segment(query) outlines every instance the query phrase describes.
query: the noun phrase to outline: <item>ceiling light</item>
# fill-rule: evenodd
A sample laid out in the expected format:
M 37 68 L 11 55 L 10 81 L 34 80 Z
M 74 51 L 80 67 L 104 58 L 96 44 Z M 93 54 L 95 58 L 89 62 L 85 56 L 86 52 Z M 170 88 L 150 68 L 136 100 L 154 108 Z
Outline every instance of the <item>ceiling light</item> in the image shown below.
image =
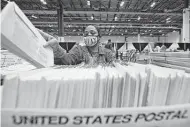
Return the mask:
M 91 18 L 93 21 L 94 18 L 92 14 Z
M 157 4 L 154 2 L 149 6 L 152 8 Z
M 114 26 L 113 24 L 112 28 L 116 27 Z
M 162 34 L 163 37 L 165 34 Z
M 140 18 L 142 17 L 138 16 L 138 20 L 142 19 Z
M 123 0 L 120 4 L 121 8 L 124 4 L 124 1 Z
M 88 0 L 87 3 L 88 6 L 90 6 L 90 1 Z
M 150 36 L 154 35 L 152 34 L 151 32 Z
M 171 19 L 172 18 L 168 18 L 166 19 L 167 21 Z
M 115 15 L 115 20 L 116 22 L 117 18 Z
M 162 30 L 159 30 L 159 32 L 162 32 Z
M 123 35 L 123 34 L 124 33 L 120 34 Z
M 30 17 L 37 19 L 38 17 L 34 15 L 33 15 Z
M 47 5 L 46 4 L 48 3 L 44 1 L 43 4 Z
M 40 0 L 42 3 L 46 5 L 48 3 L 44 0 Z

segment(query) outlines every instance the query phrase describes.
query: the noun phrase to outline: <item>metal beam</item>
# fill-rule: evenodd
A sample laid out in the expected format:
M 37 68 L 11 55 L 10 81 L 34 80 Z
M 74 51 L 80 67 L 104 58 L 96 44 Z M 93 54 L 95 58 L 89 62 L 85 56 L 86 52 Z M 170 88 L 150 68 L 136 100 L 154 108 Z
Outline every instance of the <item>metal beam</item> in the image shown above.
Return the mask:
M 96 25 L 134 25 L 143 26 L 141 25 L 145 26 L 149 25 L 154 26 L 162 26 L 162 25 L 166 26 L 170 26 L 174 25 L 172 26 L 178 25 L 182 25 L 182 23 L 177 23 L 165 24 L 164 22 L 164 24 L 148 23 L 144 24 L 138 23 L 132 23 L 120 22 L 104 21 L 81 21 L 83 22 L 77 21 L 71 21 L 73 22 L 67 21 L 65 19 L 64 24 L 71 24 L 76 25 L 76 24 L 80 25 L 78 24 L 84 25 L 86 24 L 87 25 L 91 24 Z M 57 22 L 53 21 L 49 22 L 41 21 L 32 21 L 33 24 L 57 24 Z
M 161 27 L 157 27 L 145 26 L 127 26 L 122 25 L 118 26 L 114 26 L 113 28 L 134 28 L 138 29 L 136 28 L 147 29 L 171 29 L 178 30 L 182 28 L 174 27 L 163 27 L 165 26 Z M 42 24 L 44 25 L 40 24 L 33 24 L 37 27 L 49 27 L 49 24 Z M 104 25 L 100 26 L 96 26 L 99 28 L 104 28 L 102 29 L 107 28 L 113 27 L 111 25 L 107 26 L 108 25 L 102 26 Z M 81 26 L 83 25 L 79 26 L 69 26 L 71 27 L 66 26 L 65 28 L 77 27 L 81 28 L 80 27 L 82 28 L 87 25 Z M 57 28 L 58 26 L 59 25 L 55 24 L 51 26 L 52 28 L 55 27 Z
M 132 12 L 122 11 L 124 12 L 120 11 L 120 12 L 115 11 L 111 12 L 99 11 L 64 11 L 63 14 L 98 14 L 96 15 L 105 14 L 111 14 L 109 15 L 117 14 L 132 15 L 158 15 L 163 16 L 161 15 L 176 16 L 182 16 L 182 13 L 161 13 L 145 12 Z M 57 14 L 56 11 L 42 10 L 44 11 L 38 10 L 24 10 L 22 11 L 26 14 L 46 14 L 55 15 Z

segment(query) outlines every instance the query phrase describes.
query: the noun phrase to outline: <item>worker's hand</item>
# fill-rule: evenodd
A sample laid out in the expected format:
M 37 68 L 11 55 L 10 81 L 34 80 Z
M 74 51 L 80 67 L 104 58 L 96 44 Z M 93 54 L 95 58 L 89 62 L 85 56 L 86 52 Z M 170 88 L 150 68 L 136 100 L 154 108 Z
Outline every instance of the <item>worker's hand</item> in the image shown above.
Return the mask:
M 50 40 L 44 45 L 44 48 L 49 47 L 50 47 L 54 50 L 57 50 L 59 45 L 59 43 L 56 38 L 54 38 Z
M 38 29 L 38 30 L 43 37 L 47 42 L 44 46 L 44 48 L 49 47 L 50 47 L 54 50 L 56 51 L 59 45 L 59 43 L 56 38 L 46 33 L 41 30 Z

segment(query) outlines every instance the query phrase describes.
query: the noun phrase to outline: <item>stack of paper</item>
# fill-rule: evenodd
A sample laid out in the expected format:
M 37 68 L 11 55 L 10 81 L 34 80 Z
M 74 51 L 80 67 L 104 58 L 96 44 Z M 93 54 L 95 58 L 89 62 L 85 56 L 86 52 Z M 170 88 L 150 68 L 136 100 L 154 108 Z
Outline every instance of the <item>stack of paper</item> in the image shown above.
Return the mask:
M 151 58 L 153 61 L 152 63 L 156 65 L 170 68 L 177 69 L 185 70 L 186 72 L 190 73 L 190 52 L 164 52 L 156 53 L 158 52 L 153 52 L 151 53 L 150 54 Z
M 110 66 L 102 67 L 104 66 L 91 67 L 82 65 L 78 66 L 60 66 L 52 68 L 48 68 L 33 70 L 26 72 L 21 72 L 14 74 L 8 75 L 5 80 L 4 84 L 3 97 L 2 107 L 5 108 L 102 108 L 131 107 L 154 106 L 158 106 L 178 104 L 189 103 L 190 101 L 190 94 L 186 91 L 190 91 L 190 75 L 183 71 L 171 69 L 160 67 L 153 65 L 143 65 L 130 63 L 129 66 L 122 65 L 118 63 L 114 65 L 115 67 Z
M 1 16 L 1 37 L 2 47 L 8 50 L 18 56 L 26 60 L 36 67 L 44 67 L 53 66 L 54 62 L 52 49 L 48 48 L 44 48 L 43 45 L 47 43 L 46 42 L 45 40 L 34 26 L 19 8 L 14 2 L 9 2 L 6 6 L 2 11 Z

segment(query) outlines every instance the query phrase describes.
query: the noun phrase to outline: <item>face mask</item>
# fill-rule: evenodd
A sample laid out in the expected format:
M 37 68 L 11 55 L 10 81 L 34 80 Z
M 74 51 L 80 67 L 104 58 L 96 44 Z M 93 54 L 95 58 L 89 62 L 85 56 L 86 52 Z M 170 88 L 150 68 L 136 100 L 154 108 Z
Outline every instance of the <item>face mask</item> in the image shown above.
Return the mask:
M 93 36 L 86 36 L 88 37 L 84 37 L 84 42 L 86 45 L 87 46 L 95 46 L 93 45 L 97 44 L 97 37 Z

